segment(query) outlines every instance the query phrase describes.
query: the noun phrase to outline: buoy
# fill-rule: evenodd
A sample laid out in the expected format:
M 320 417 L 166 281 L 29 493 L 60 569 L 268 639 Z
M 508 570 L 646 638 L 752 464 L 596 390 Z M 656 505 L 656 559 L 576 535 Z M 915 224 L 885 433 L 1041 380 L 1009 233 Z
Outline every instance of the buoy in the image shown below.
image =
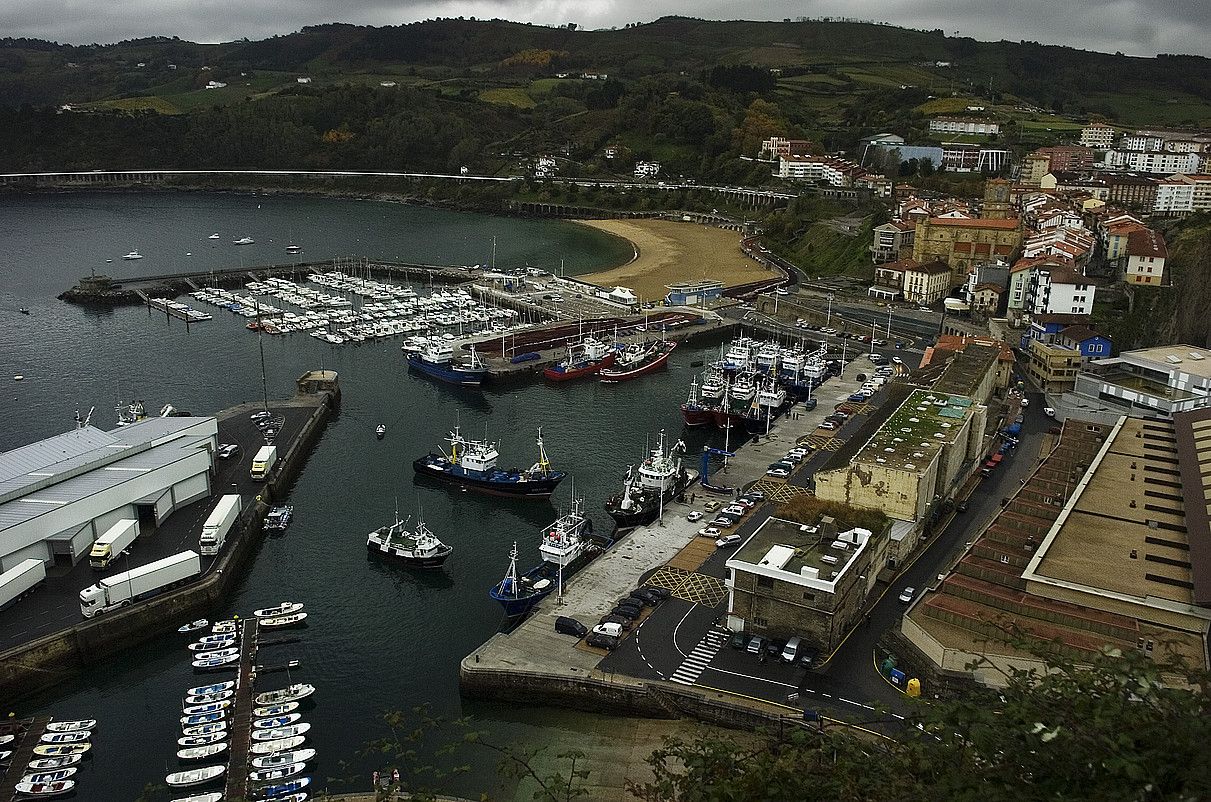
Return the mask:
M 23 375 L 18 374 L 13 377 L 14 381 L 21 381 L 25 378 L 24 377 Z

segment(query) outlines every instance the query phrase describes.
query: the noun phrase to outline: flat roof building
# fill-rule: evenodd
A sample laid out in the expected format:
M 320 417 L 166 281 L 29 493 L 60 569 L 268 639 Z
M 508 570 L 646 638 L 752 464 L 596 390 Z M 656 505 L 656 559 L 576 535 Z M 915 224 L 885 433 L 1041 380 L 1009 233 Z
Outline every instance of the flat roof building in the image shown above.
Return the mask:
M 1211 626 L 1211 543 L 1206 538 L 1207 507 L 1211 494 L 1202 472 L 1211 461 L 1211 410 L 1177 414 L 1172 422 L 1121 417 L 1112 425 L 1068 420 L 1057 444 L 939 586 L 923 595 L 903 620 L 900 632 L 938 667 L 961 672 L 979 656 L 990 660 L 994 667 L 976 669 L 976 678 L 992 686 L 1005 682 L 999 669 L 1040 667 L 1038 658 L 1008 641 L 1011 628 L 1045 641 L 1077 661 L 1087 661 L 1104 648 L 1137 649 L 1149 657 L 1183 659 L 1195 667 L 1207 667 L 1206 638 Z
M 1107 423 L 1124 414 L 1131 416 L 1169 418 L 1178 412 L 1200 409 L 1211 405 L 1211 350 L 1188 345 L 1177 344 L 1121 352 L 1117 357 L 1090 361 L 1077 375 L 1073 391 L 1064 395 L 1061 405 L 1062 413 Z
M 217 419 L 210 417 L 150 418 L 106 433 L 90 425 L 0 454 L 0 570 L 6 570 L 27 558 L 72 565 L 88 553 L 94 540 L 121 518 L 138 519 L 148 528 L 164 520 L 173 510 L 211 494 L 210 479 L 217 442 Z

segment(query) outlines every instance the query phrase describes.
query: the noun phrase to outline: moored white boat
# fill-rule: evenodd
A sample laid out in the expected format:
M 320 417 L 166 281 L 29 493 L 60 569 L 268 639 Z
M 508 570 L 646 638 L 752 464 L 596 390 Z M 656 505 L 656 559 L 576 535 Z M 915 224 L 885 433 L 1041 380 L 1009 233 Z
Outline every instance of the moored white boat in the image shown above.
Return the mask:
M 263 618 L 259 620 L 259 626 L 266 628 L 283 628 L 303 625 L 308 616 L 307 612 L 297 612 L 292 614 L 273 617 Z
M 33 752 L 37 756 L 51 757 L 73 755 L 82 755 L 91 749 L 91 744 L 86 742 L 80 743 L 56 744 L 41 744 L 34 747 Z
M 298 763 L 307 763 L 315 757 L 317 751 L 312 748 L 281 752 L 251 759 L 252 768 L 259 769 L 271 768 Z
M 189 688 L 186 692 L 186 696 L 196 696 L 214 693 L 222 691 L 233 690 L 236 684 L 235 680 L 227 681 Z
M 182 716 L 180 720 L 183 726 L 205 725 L 218 722 L 226 716 L 226 711 L 218 711 L 204 714 L 197 714 Z
M 254 610 L 254 616 L 259 619 L 279 617 L 296 613 L 302 610 L 304 606 L 302 603 L 294 602 L 283 602 L 273 607 L 265 608 Z
M 260 756 L 269 755 L 279 752 L 294 750 L 303 745 L 306 739 L 302 736 L 295 736 L 291 737 L 272 741 L 253 742 L 249 748 L 249 752 L 254 755 Z
M 44 758 L 38 758 L 30 761 L 27 768 L 34 770 L 42 771 L 73 766 L 78 764 L 83 761 L 83 756 L 79 754 L 71 754 L 58 757 Z
M 305 769 L 304 763 L 294 763 L 275 767 L 255 770 L 248 775 L 249 782 L 272 782 L 286 779 L 302 773 Z
M 78 770 L 76 767 L 67 767 L 46 771 L 36 772 L 24 775 L 20 781 L 24 783 L 37 784 L 51 783 L 66 780 L 75 775 Z
M 205 619 L 199 619 L 179 627 L 177 631 L 180 633 L 190 633 L 204 628 L 209 625 L 209 621 Z
M 32 783 L 18 782 L 14 787 L 19 795 L 37 798 L 48 798 L 67 794 L 75 789 L 75 780 L 63 780 L 50 783 Z
M 226 734 L 228 727 L 226 720 L 210 723 L 183 727 L 182 731 L 182 735 L 187 736 L 207 736 L 215 734 Z
M 179 760 L 192 760 L 205 759 L 219 754 L 227 749 L 228 745 L 226 741 L 220 741 L 209 744 L 182 748 L 177 753 Z
M 235 694 L 231 689 L 217 692 L 193 696 L 186 696 L 184 700 L 184 705 L 193 705 L 206 704 L 230 699 Z
M 263 718 L 254 720 L 252 724 L 253 729 L 261 730 L 266 729 L 271 729 L 293 725 L 301 719 L 301 714 L 295 713 L 290 714 Z
M 203 767 L 195 768 L 169 774 L 165 778 L 165 782 L 171 787 L 185 787 L 209 782 L 218 778 L 226 771 L 226 767 L 222 765 L 214 765 Z
M 236 639 L 233 635 L 214 635 L 208 636 L 197 642 L 189 644 L 187 648 L 191 651 L 197 652 L 202 651 L 212 651 L 227 648 L 234 646 Z
M 302 736 L 310 730 L 311 725 L 308 723 L 301 723 L 295 725 L 264 730 L 254 730 L 251 736 L 253 741 L 259 742 L 264 741 L 272 741 L 293 738 L 297 736 Z
M 181 797 L 173 800 L 170 802 L 222 802 L 224 796 L 223 792 L 215 792 L 202 793 L 186 797 Z
M 58 722 L 52 721 L 46 725 L 45 730 L 49 732 L 76 732 L 84 730 L 92 730 L 96 728 L 97 720 L 77 720 L 75 721 L 62 721 Z
M 252 713 L 254 717 L 261 718 L 286 715 L 291 713 L 299 708 L 299 703 L 295 701 L 292 701 L 253 708 Z
M 188 706 L 183 709 L 183 713 L 187 716 L 215 713 L 222 711 L 231 706 L 231 700 L 224 699 L 224 700 Z
M 254 699 L 255 704 L 259 706 L 266 705 L 271 705 L 284 702 L 298 701 L 311 695 L 315 692 L 315 686 L 308 684 L 299 683 L 284 688 L 259 694 Z
M 205 735 L 187 735 L 177 740 L 178 746 L 183 747 L 193 747 L 216 743 L 223 741 L 227 738 L 226 730 Z
M 91 731 L 87 730 L 79 730 L 81 731 L 66 732 L 60 733 L 48 732 L 43 734 L 40 739 L 43 744 L 69 744 L 83 742 L 87 742 L 91 736 Z

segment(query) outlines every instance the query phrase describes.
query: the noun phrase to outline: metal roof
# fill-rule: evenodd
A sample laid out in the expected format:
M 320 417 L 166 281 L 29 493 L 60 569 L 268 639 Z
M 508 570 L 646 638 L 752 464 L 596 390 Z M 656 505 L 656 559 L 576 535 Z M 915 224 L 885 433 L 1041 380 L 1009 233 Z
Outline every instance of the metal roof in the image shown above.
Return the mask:
M 94 427 L 90 426 L 68 432 L 0 454 L 0 487 L 26 474 L 44 470 L 62 461 L 87 454 L 117 442 L 116 438 Z

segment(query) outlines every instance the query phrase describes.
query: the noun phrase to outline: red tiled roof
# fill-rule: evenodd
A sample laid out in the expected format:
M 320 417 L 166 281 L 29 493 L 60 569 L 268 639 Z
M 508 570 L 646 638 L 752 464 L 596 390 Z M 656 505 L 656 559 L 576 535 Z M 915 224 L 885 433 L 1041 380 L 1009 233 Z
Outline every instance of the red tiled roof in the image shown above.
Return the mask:
M 985 228 L 1003 230 L 1016 230 L 1019 226 L 1020 221 L 1016 218 L 1004 219 L 962 218 L 936 218 L 930 218 L 930 224 L 940 226 L 952 226 L 972 228 Z
M 910 269 L 916 269 L 921 264 L 910 258 L 904 258 L 896 261 L 875 266 L 876 271 L 881 270 L 887 270 L 901 272 Z
M 1145 228 L 1133 231 L 1128 235 L 1126 252 L 1131 256 L 1161 258 L 1167 258 L 1167 247 L 1163 236 L 1158 232 Z

